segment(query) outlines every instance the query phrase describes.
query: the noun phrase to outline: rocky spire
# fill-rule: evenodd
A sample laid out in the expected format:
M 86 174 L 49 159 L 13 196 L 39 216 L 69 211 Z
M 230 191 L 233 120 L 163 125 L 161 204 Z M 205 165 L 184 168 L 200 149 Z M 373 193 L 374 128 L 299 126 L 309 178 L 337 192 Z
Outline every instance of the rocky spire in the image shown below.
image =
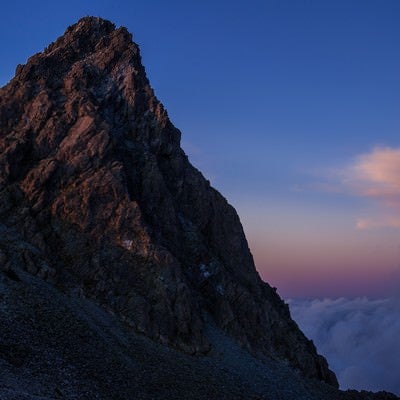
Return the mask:
M 305 375 L 316 378 L 337 386 L 336 376 L 328 369 L 327 361 L 317 354 L 315 347 L 302 333 L 290 316 L 288 308 L 272 288 L 261 280 L 257 272 L 238 216 L 229 204 L 189 162 L 180 145 L 180 133 L 171 123 L 165 110 L 153 93 L 142 65 L 138 48 L 125 28 L 117 28 L 111 23 L 100 18 L 86 17 L 67 29 L 64 35 L 42 52 L 30 58 L 25 66 L 18 66 L 15 78 L 0 91 L 0 218 L 5 227 L 16 230 L 29 245 L 18 252 L 2 243 L 5 262 L 2 267 L 10 270 L 21 267 L 51 282 L 66 293 L 90 298 L 117 315 L 136 331 L 190 353 L 205 353 L 209 351 L 208 326 L 212 323 L 254 354 L 286 360 Z

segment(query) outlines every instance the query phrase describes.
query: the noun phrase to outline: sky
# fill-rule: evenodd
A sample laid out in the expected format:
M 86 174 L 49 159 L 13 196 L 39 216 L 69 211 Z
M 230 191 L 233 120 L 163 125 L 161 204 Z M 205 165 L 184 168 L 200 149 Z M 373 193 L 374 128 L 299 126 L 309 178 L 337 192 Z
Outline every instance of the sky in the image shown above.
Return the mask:
M 238 211 L 260 274 L 286 298 L 345 297 L 367 296 L 377 298 L 400 293 L 400 73 L 400 1 L 313 1 L 309 0 L 277 1 L 135 1 L 111 0 L 81 1 L 71 0 L 67 2 L 41 1 L 3 2 L 0 20 L 0 85 L 5 84 L 13 75 L 17 64 L 24 63 L 29 56 L 41 50 L 81 17 L 87 15 L 101 16 L 128 28 L 141 48 L 143 61 L 155 92 L 166 107 L 173 122 L 182 132 L 182 145 L 191 160 Z
M 107 0 L 31 1 L 21 0 L 17 2 L 3 1 L 0 16 L 0 85 L 6 84 L 14 76 L 15 67 L 62 35 L 68 25 L 87 15 L 100 16 L 128 28 L 139 45 L 148 76 L 156 94 L 166 107 L 172 121 L 182 132 L 182 145 L 190 160 L 239 212 L 259 273 L 289 302 L 293 317 L 326 357 L 337 374 L 342 388 L 400 391 L 397 374 L 400 357 L 397 343 L 400 332 L 400 76 L 400 2 L 396 0 L 245 0 L 161 1 Z

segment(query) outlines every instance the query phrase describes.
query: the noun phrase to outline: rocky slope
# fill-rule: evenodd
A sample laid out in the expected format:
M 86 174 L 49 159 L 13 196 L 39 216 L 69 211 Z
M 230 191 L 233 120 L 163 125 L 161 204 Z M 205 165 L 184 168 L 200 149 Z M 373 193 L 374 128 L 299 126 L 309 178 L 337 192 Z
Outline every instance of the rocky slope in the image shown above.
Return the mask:
M 74 400 L 165 400 L 169 399 L 212 400 L 395 400 L 395 396 L 385 393 L 340 392 L 330 385 L 314 380 L 303 378 L 284 363 L 266 359 L 262 361 L 254 358 L 228 338 L 211 323 L 205 331 L 213 347 L 207 356 L 191 356 L 137 334 L 123 324 L 120 320 L 89 300 L 66 295 L 42 279 L 24 271 L 0 273 L 0 400 L 53 400 L 57 399 Z M 2 228 L 3 239 L 6 235 L 11 241 L 18 240 L 20 246 L 28 245 Z
M 280 363 L 284 360 L 304 375 L 337 386 L 336 376 L 329 370 L 326 361 L 292 321 L 287 307 L 272 288 L 261 280 L 257 273 L 237 213 L 227 202 L 189 162 L 180 145 L 180 133 L 171 123 L 164 108 L 154 95 L 142 65 L 138 48 L 125 28 L 116 29 L 112 23 L 98 18 L 86 17 L 67 29 L 64 35 L 42 52 L 30 58 L 26 65 L 18 66 L 15 78 L 0 90 L 0 217 L 2 236 L 0 243 L 0 267 L 7 282 L 18 282 L 22 270 L 42 280 L 68 299 L 89 298 L 122 321 L 130 330 L 193 355 L 212 354 L 216 348 L 208 329 L 211 324 L 253 355 Z

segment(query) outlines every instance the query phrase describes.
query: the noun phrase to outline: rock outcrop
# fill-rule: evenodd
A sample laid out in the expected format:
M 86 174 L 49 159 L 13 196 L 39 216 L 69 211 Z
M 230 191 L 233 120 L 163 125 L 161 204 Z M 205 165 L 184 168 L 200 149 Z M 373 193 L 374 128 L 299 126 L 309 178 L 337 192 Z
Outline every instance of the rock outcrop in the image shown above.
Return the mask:
M 290 316 L 288 308 L 273 289 L 259 278 L 237 213 L 227 202 L 191 164 L 180 146 L 180 131 L 174 127 L 161 103 L 157 100 L 145 74 L 138 48 L 125 28 L 116 28 L 112 23 L 98 18 L 86 17 L 67 29 L 64 35 L 42 52 L 30 58 L 26 65 L 17 66 L 15 78 L 0 91 L 0 267 L 6 275 L 17 280 L 19 268 L 41 278 L 71 296 L 89 298 L 120 318 L 135 331 L 191 354 L 208 353 L 213 346 L 206 332 L 209 320 L 253 355 L 287 361 L 304 375 L 337 386 L 336 378 L 310 341 L 304 336 Z

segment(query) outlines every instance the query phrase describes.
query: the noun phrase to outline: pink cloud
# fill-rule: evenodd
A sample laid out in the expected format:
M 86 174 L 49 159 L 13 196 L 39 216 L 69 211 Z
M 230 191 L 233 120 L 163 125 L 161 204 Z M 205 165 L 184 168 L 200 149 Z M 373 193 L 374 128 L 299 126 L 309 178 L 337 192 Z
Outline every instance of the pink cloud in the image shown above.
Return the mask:
M 400 228 L 400 217 L 392 216 L 380 216 L 382 217 L 368 218 L 361 218 L 357 219 L 356 224 L 356 228 L 360 230 L 364 230 L 382 228 L 387 227 L 396 228 Z
M 384 148 L 376 147 L 369 153 L 358 156 L 353 164 L 344 171 L 344 184 L 349 187 L 357 194 L 363 196 L 380 198 L 400 206 L 400 149 L 387 147 Z
M 359 218 L 356 222 L 356 228 L 362 230 L 382 228 L 386 227 L 395 228 L 400 228 L 400 148 L 382 147 L 375 147 L 371 152 L 357 156 L 353 163 L 342 171 L 342 185 L 351 193 L 360 196 L 376 200 L 379 209 L 376 216 Z
M 368 153 L 362 154 L 354 158 L 353 162 L 346 167 L 339 170 L 330 170 L 325 175 L 332 181 L 324 182 L 316 182 L 305 185 L 295 185 L 291 190 L 300 192 L 310 190 L 328 193 L 349 194 L 371 199 L 375 201 L 376 211 L 373 216 L 359 217 L 355 223 L 355 227 L 359 230 L 379 229 L 387 227 L 400 229 L 400 148 L 382 147 L 375 147 Z

